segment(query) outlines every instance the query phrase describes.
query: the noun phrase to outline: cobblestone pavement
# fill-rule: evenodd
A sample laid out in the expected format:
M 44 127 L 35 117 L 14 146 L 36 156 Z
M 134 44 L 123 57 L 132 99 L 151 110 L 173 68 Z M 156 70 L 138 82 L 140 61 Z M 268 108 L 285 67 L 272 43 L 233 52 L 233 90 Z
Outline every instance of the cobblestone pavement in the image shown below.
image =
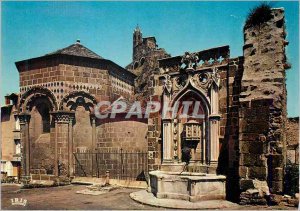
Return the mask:
M 86 189 L 86 186 L 82 185 L 73 185 L 47 188 L 25 189 L 20 190 L 20 186 L 3 184 L 1 187 L 1 209 L 20 210 L 50 210 L 54 209 L 65 210 L 103 210 L 103 209 L 110 210 L 114 209 L 115 210 L 147 210 L 166 209 L 141 204 L 134 201 L 129 197 L 129 193 L 137 191 L 140 189 L 120 188 L 101 195 L 95 196 L 90 195 L 76 194 L 76 191 Z M 298 208 L 292 207 L 278 207 L 256 206 L 241 206 L 237 209 L 248 210 L 255 210 L 290 209 L 295 210 Z M 27 206 L 12 205 L 11 200 L 14 198 L 22 198 L 27 200 Z

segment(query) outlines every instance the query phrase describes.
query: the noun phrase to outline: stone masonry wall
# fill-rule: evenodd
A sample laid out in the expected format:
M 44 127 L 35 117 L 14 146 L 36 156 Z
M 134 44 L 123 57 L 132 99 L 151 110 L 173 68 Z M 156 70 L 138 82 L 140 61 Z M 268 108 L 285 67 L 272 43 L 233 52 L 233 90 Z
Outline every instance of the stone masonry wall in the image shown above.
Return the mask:
M 124 121 L 122 120 L 102 122 L 101 123 L 97 122 L 96 135 L 96 146 L 98 153 L 99 151 L 98 158 L 99 175 L 104 176 L 106 170 L 110 171 L 111 177 L 114 178 L 123 179 L 126 177 L 136 178 L 137 180 L 145 174 L 141 171 L 147 171 L 147 159 L 146 154 L 148 145 L 146 137 L 147 133 L 147 124 L 144 122 L 132 119 Z
M 244 69 L 242 81 L 242 91 L 240 95 L 240 132 L 239 139 L 240 165 L 239 169 L 241 197 L 243 203 L 263 203 L 264 199 L 264 195 L 271 193 L 281 193 L 283 184 L 283 172 L 285 144 L 286 100 L 285 69 L 289 68 L 286 62 L 285 49 L 285 45 L 289 42 L 285 41 L 286 35 L 284 21 L 284 9 L 271 9 L 271 19 L 259 25 L 250 27 L 244 29 Z M 253 200 L 259 198 L 259 200 Z
M 149 115 L 148 122 L 148 132 L 147 136 L 148 144 L 148 165 L 149 171 L 154 170 L 158 170 L 160 167 L 162 155 L 162 141 L 161 134 L 162 136 L 161 116 L 160 112 L 155 112 L 157 113 L 152 113 Z M 149 93 L 151 94 L 150 99 L 150 101 L 159 102 L 161 103 L 162 101 L 161 97 L 162 93 L 162 87 L 163 83 L 159 79 L 158 75 L 153 75 L 150 77 L 149 86 Z
M 84 107 L 79 105 L 76 109 L 75 114 L 75 120 L 73 128 L 73 142 L 74 150 L 78 149 L 76 148 L 83 149 L 92 149 L 92 128 L 89 111 L 86 111 Z
M 240 180 L 239 184 L 241 193 L 240 198 L 242 204 L 265 204 L 266 202 L 264 195 L 269 194 L 269 190 L 267 182 L 268 178 L 268 173 L 267 154 L 268 144 L 266 140 L 266 135 L 269 130 L 270 108 L 270 104 L 272 104 L 272 99 L 269 100 L 265 99 L 254 99 L 251 101 L 241 102 L 239 112 L 240 121 L 239 122 L 239 151 L 240 155 L 239 160 L 239 174 Z
M 238 173 L 239 153 L 238 149 L 239 145 L 238 137 L 239 133 L 239 96 L 241 88 L 241 80 L 243 72 L 243 57 L 236 58 L 230 59 L 228 67 L 223 69 L 219 69 L 220 73 L 221 80 L 221 84 L 219 92 L 219 110 L 221 115 L 220 124 L 220 153 L 218 163 L 218 167 L 217 172 L 220 174 L 227 175 L 226 189 L 227 191 L 226 195 L 227 199 L 233 201 L 237 201 L 239 196 L 238 194 L 239 190 L 238 185 Z
M 20 90 L 22 94 L 33 86 L 37 85 L 45 87 L 51 91 L 59 101 L 69 93 L 76 91 L 85 91 L 96 97 L 97 100 L 113 100 L 122 95 L 123 97 L 130 98 L 133 96 L 133 79 L 130 79 L 130 76 L 122 72 L 123 70 L 114 66 L 107 61 L 99 61 L 83 58 L 64 57 L 57 57 L 41 59 L 24 66 L 20 66 Z
M 95 96 L 101 100 L 108 100 L 110 95 L 109 90 L 110 84 L 108 78 L 108 71 L 97 67 L 84 66 L 77 63 L 75 64 L 70 61 L 65 64 L 57 64 L 53 66 L 33 66 L 28 68 L 33 68 L 26 71 L 20 72 L 20 89 L 21 93 L 23 93 L 31 88 L 32 86 L 37 85 L 43 86 L 49 89 L 56 97 L 59 101 L 61 99 L 69 93 L 75 91 L 85 91 Z
M 136 121 L 117 121 L 115 122 L 109 122 L 101 124 L 96 128 L 96 147 L 101 150 L 112 150 L 121 149 L 121 148 L 125 151 L 147 151 L 147 142 L 146 138 L 147 132 L 147 124 L 142 122 Z

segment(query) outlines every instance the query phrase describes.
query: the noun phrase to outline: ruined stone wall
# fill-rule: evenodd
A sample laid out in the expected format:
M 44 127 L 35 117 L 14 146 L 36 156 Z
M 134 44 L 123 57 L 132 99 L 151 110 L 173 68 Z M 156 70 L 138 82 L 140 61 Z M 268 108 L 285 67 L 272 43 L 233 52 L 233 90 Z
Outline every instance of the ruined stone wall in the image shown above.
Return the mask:
M 244 69 L 242 81 L 242 91 L 240 95 L 239 147 L 240 157 L 239 169 L 241 197 L 243 203 L 259 203 L 253 199 L 255 194 L 260 196 L 263 204 L 263 197 L 269 190 L 273 193 L 281 193 L 283 184 L 282 180 L 283 172 L 285 144 L 286 100 L 285 69 L 289 66 L 286 64 L 285 47 L 287 43 L 285 40 L 286 35 L 284 21 L 284 9 L 271 9 L 271 19 L 259 25 L 244 28 Z M 248 189 L 256 189 L 258 192 L 253 193 Z M 260 181 L 259 185 L 256 181 Z
M 288 120 L 286 126 L 286 131 L 287 137 L 286 135 L 287 141 L 287 163 L 294 163 L 299 164 L 299 117 L 294 117 L 296 118 L 288 118 Z
M 239 96 L 241 89 L 241 80 L 243 73 L 243 57 L 239 57 L 230 59 L 228 66 L 222 69 L 219 69 L 220 73 L 221 83 L 219 93 L 219 109 L 221 117 L 220 122 L 220 152 L 218 162 L 218 167 L 217 172 L 220 174 L 227 175 L 227 179 L 226 186 L 227 193 L 226 195 L 228 200 L 234 201 L 238 201 L 238 194 L 234 194 L 239 192 L 238 187 L 238 177 L 239 155 L 238 146 L 239 148 Z
M 267 199 L 263 198 L 265 194 L 269 194 L 269 190 L 267 182 L 268 180 L 268 161 L 273 161 L 268 159 L 267 155 L 268 151 L 268 145 L 265 134 L 267 134 L 269 130 L 270 110 L 270 104 L 272 104 L 272 99 L 269 100 L 265 99 L 254 99 L 250 101 L 241 102 L 239 112 L 240 121 L 239 124 L 239 151 L 240 155 L 239 160 L 239 174 L 240 180 L 239 184 L 241 193 L 240 198 L 242 204 L 265 204 Z M 274 163 L 278 163 L 278 157 L 275 157 Z M 278 177 L 280 173 L 282 180 L 282 171 L 279 173 L 277 168 Z M 269 169 L 276 171 L 275 167 L 274 169 Z M 254 192 L 251 191 L 253 188 Z

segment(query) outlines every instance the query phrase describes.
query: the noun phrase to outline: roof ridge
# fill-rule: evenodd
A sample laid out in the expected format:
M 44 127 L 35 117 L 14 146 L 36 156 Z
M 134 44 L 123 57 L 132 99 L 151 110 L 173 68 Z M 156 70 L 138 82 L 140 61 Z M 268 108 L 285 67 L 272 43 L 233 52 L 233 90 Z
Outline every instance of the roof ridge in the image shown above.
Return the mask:
M 91 50 L 83 45 L 79 42 L 77 40 L 77 42 L 68 46 L 64 48 L 59 49 L 53 52 L 47 54 L 44 56 L 51 55 L 61 54 L 66 55 L 70 55 L 84 57 L 100 59 L 103 59 L 103 57 L 102 57 Z

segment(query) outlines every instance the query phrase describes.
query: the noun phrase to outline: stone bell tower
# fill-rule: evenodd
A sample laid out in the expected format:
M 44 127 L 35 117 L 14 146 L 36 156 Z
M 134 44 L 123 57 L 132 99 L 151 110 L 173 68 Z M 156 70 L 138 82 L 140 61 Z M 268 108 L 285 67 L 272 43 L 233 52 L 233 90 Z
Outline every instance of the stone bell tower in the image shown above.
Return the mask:
M 133 61 L 136 56 L 137 51 L 136 47 L 140 44 L 142 43 L 142 33 L 140 28 L 138 27 L 140 26 L 137 26 L 134 31 L 133 34 Z

